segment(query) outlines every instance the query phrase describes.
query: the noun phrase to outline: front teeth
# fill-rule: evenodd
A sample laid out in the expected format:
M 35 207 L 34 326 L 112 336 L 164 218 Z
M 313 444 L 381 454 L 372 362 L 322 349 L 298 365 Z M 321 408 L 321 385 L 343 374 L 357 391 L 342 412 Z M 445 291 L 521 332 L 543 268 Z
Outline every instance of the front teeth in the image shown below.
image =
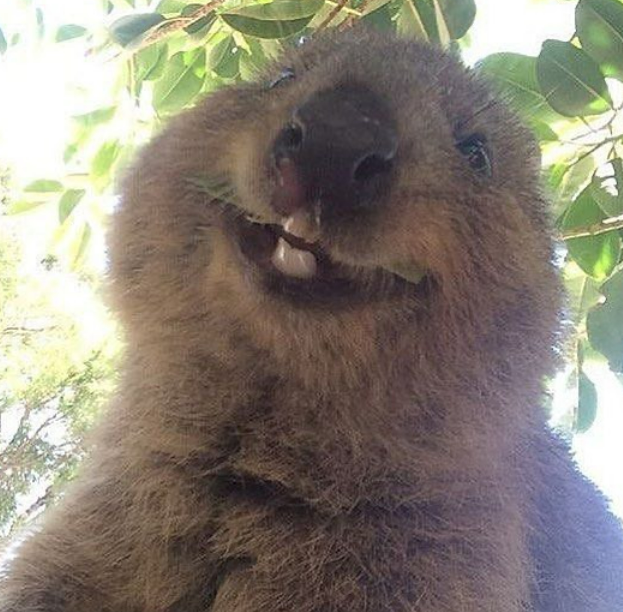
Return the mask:
M 306 211 L 299 209 L 290 216 L 282 221 L 283 228 L 288 233 L 304 240 L 309 243 L 314 243 L 318 241 L 319 237 L 319 226 L 317 216 L 313 215 Z
M 298 249 L 290 245 L 284 238 L 280 237 L 278 240 L 277 246 L 272 256 L 271 260 L 274 266 L 282 273 L 287 276 L 304 279 L 308 279 L 315 276 L 317 269 L 317 261 L 315 255 L 311 252 Z
M 271 259 L 274 266 L 283 274 L 287 276 L 304 279 L 309 279 L 315 276 L 317 271 L 317 258 L 312 252 L 294 247 L 281 236 Z M 306 211 L 298 210 L 282 221 L 283 230 L 288 234 L 301 239 L 310 244 L 317 242 L 319 235 L 319 228 L 315 218 Z

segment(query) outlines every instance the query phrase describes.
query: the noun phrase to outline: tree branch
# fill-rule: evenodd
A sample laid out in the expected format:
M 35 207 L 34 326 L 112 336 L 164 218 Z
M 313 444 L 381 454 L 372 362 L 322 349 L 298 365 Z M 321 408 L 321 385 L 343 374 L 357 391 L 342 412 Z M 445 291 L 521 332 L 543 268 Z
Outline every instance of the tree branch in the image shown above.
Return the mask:
M 574 228 L 562 233 L 561 238 L 565 240 L 584 237 L 600 235 L 608 232 L 623 229 L 623 215 L 619 215 L 619 216 L 607 218 L 597 223 L 587 226 Z
M 367 7 L 371 0 L 363 0 L 358 7 L 357 11 L 350 14 L 338 27 L 339 31 L 343 31 L 353 26 L 356 20 L 364 16 Z
M 206 16 L 219 6 L 226 0 L 211 0 L 187 16 L 168 20 L 159 27 L 157 27 L 149 34 L 145 38 L 136 49 L 135 52 L 153 44 L 167 37 L 173 33 L 190 26 Z
M 316 31 L 320 31 L 329 25 L 342 10 L 347 4 L 348 0 L 337 0 L 334 7 L 326 18 L 317 26 Z

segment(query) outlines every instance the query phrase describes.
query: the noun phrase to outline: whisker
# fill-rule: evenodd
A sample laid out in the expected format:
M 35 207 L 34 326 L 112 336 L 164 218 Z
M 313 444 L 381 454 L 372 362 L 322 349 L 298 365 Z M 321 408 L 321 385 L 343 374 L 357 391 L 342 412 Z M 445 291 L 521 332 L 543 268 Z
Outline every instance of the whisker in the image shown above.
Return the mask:
M 460 131 L 468 124 L 483 113 L 489 110 L 502 102 L 500 100 L 494 97 L 482 106 L 477 109 L 469 116 L 465 118 L 458 122 L 457 127 L 457 131 L 461 132 Z

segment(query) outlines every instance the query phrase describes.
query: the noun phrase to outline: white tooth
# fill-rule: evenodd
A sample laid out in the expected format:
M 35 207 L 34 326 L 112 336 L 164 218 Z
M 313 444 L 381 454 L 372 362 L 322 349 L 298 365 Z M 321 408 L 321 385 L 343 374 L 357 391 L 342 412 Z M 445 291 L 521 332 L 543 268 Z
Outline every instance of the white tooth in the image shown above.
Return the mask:
M 313 243 L 317 241 L 319 237 L 319 229 L 316 217 L 305 211 L 300 209 L 295 211 L 292 215 L 281 222 L 286 232 L 304 240 L 309 243 Z
M 271 261 L 276 268 L 285 275 L 293 277 L 306 279 L 311 278 L 316 274 L 317 266 L 316 258 L 313 253 L 297 249 L 293 247 L 284 239 L 280 237 L 275 251 L 272 256 Z

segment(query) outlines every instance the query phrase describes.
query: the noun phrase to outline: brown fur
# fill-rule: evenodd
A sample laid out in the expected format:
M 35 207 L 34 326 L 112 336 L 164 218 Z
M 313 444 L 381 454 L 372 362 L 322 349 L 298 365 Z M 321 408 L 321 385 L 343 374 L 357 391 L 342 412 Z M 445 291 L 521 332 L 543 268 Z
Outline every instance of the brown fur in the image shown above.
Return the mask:
M 527 133 L 472 72 L 436 49 L 358 30 L 308 43 L 280 63 L 295 68 L 298 78 L 271 91 L 259 83 L 222 90 L 173 122 L 146 149 L 125 182 L 124 198 L 111 232 L 113 301 L 126 328 L 128 346 L 119 393 L 97 436 L 93 456 L 67 498 L 20 550 L 4 583 L 1 612 L 611 612 L 623 609 L 623 539 L 600 494 L 577 473 L 565 447 L 548 432 L 542 401 L 542 378 L 553 371 L 561 291 L 551 260 L 550 234 L 538 181 L 537 149 Z M 398 125 L 400 139 L 394 182 L 378 211 L 323 230 L 322 245 L 336 261 L 349 265 L 358 297 L 317 303 L 270 292 L 237 251 L 222 207 L 188 181 L 193 176 L 227 177 L 240 208 L 270 218 L 271 180 L 265 164 L 268 147 L 296 105 L 313 93 L 345 81 L 363 83 L 386 101 Z M 494 165 L 492 178 L 478 177 L 455 147 L 456 138 L 473 132 L 486 135 Z M 380 267 L 405 260 L 418 261 L 429 273 L 418 289 L 406 289 Z

